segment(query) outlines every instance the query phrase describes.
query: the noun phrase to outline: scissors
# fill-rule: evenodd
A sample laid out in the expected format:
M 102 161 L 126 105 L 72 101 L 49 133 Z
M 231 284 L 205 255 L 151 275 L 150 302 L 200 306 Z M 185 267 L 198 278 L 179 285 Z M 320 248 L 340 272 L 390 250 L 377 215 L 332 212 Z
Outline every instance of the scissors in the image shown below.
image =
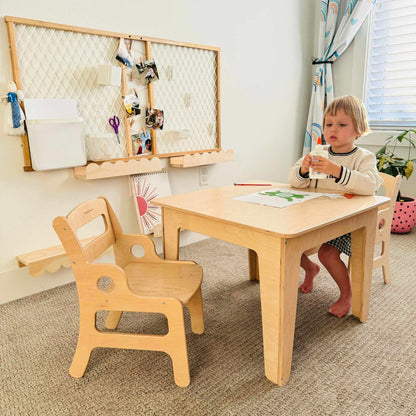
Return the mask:
M 120 120 L 115 114 L 114 116 L 109 119 L 109 123 L 112 128 L 113 128 L 117 138 L 118 143 L 120 144 L 120 141 L 118 133 L 119 132 Z

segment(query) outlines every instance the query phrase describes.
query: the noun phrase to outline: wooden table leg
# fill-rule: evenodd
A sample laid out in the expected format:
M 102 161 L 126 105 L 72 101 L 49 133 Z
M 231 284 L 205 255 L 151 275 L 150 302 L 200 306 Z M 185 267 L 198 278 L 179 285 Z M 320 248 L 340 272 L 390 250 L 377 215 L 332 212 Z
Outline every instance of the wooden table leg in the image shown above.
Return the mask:
M 275 238 L 275 244 L 266 243 L 262 250 L 257 251 L 259 263 L 260 285 L 264 351 L 265 371 L 266 377 L 273 382 L 281 386 L 288 382 L 290 375 L 293 347 L 296 313 L 297 299 L 301 252 L 298 248 L 296 239 L 287 241 Z
M 362 214 L 367 220 L 367 226 L 359 229 L 351 233 L 352 241 L 352 254 L 350 263 L 352 291 L 352 314 L 360 319 L 361 322 L 365 322 L 368 316 L 371 284 L 373 264 L 375 237 L 377 222 L 377 208 Z
M 249 279 L 252 280 L 259 280 L 259 271 L 257 254 L 254 250 L 248 249 L 248 255 L 249 275 Z
M 163 224 L 163 246 L 164 258 L 170 260 L 175 260 L 179 259 L 179 254 L 180 232 L 178 221 L 175 220 L 175 212 L 170 210 L 166 208 L 162 208 Z

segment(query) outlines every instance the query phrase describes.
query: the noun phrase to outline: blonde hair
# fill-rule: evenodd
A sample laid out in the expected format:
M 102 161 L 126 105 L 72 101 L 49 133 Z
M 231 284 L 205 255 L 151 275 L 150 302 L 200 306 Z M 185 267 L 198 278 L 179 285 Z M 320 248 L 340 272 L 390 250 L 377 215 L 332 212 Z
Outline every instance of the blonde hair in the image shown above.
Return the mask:
M 327 115 L 335 116 L 339 110 L 343 110 L 345 114 L 351 118 L 356 131 L 359 135 L 358 137 L 365 135 L 371 132 L 367 119 L 367 112 L 365 107 L 362 101 L 356 97 L 351 95 L 346 95 L 344 96 L 338 97 L 333 100 L 326 109 L 323 118 L 323 125 L 325 125 L 325 119 Z

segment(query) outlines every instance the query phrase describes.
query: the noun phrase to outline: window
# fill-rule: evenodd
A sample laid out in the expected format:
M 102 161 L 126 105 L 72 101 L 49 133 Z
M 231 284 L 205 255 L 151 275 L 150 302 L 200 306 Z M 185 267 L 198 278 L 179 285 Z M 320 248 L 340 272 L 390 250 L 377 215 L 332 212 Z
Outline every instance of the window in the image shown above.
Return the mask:
M 373 129 L 416 127 L 416 0 L 378 0 L 374 6 L 371 17 L 367 69 L 365 88 L 365 102 L 369 117 L 369 123 Z

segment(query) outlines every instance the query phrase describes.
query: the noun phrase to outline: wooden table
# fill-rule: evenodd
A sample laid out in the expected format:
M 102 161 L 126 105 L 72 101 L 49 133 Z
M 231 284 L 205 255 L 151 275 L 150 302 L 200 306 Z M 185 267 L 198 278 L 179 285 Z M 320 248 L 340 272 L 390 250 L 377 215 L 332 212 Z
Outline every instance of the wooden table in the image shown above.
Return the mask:
M 351 277 L 352 281 L 352 312 L 361 322 L 365 322 L 368 315 L 376 223 L 378 206 L 386 202 L 389 198 L 378 196 L 356 196 L 350 199 L 332 199 L 321 197 L 284 208 L 277 208 L 235 200 L 234 197 L 265 190 L 273 187 L 226 186 L 159 198 L 151 201 L 162 207 L 164 230 L 164 254 L 167 259 L 177 259 L 179 254 L 179 237 L 180 229 L 185 229 L 248 248 L 250 252 L 257 254 L 260 288 L 265 374 L 272 382 L 283 385 L 288 381 L 291 367 L 301 255 L 307 250 L 348 232 L 352 233 Z M 250 267 L 251 278 L 255 277 L 257 267 Z M 276 187 L 290 189 L 289 185 L 273 183 Z M 323 190 L 303 189 L 307 191 L 326 192 Z

